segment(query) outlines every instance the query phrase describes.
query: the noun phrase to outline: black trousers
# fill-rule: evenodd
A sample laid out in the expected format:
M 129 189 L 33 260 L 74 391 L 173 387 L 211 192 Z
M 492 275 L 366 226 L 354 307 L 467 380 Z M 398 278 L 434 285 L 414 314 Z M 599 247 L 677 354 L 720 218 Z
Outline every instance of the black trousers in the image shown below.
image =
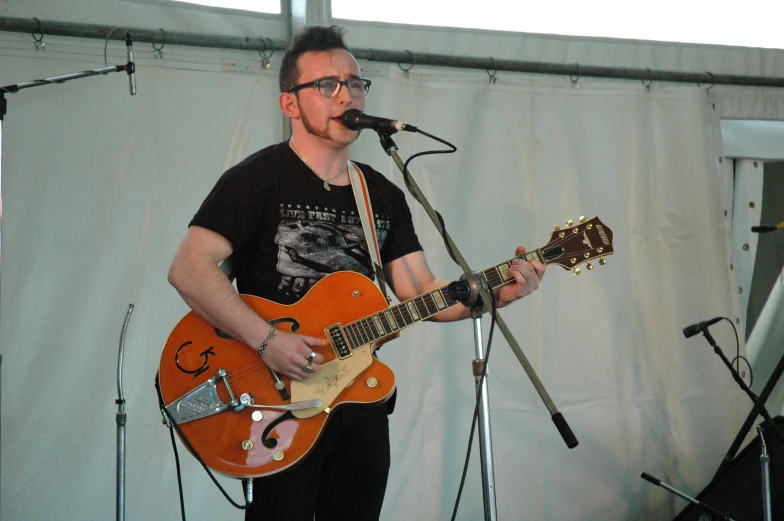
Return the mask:
M 339 521 L 375 521 L 379 519 L 387 482 L 390 461 L 388 406 L 347 405 L 334 412 L 314 450 L 299 464 L 292 469 L 267 477 L 254 480 L 254 502 L 246 509 L 245 521 Z

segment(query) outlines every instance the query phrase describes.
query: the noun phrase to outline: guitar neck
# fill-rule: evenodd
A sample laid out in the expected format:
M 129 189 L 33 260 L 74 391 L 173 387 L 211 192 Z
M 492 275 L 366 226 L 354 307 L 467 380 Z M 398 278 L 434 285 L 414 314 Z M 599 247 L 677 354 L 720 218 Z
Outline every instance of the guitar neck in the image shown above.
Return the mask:
M 427 319 L 440 312 L 456 305 L 460 302 L 450 296 L 448 286 L 445 285 L 374 314 L 348 324 L 343 327 L 348 342 L 352 350 L 396 333 L 416 323 Z M 514 277 L 509 274 L 509 270 L 514 260 L 521 258 L 528 261 L 535 260 L 546 263 L 545 257 L 540 249 L 536 249 L 493 266 L 480 272 L 487 282 L 488 287 L 494 290 L 513 281 Z

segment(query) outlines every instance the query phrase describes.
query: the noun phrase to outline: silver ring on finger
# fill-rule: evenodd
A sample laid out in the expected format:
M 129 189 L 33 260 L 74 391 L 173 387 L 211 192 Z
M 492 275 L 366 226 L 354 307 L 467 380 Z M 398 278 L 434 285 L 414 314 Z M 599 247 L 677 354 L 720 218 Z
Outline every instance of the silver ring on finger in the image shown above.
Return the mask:
M 316 354 L 315 352 L 311 352 L 311 353 L 307 358 L 308 362 L 312 364 L 316 356 Z
M 312 361 L 309 361 L 304 369 L 304 370 L 307 374 L 311 374 L 313 372 Z

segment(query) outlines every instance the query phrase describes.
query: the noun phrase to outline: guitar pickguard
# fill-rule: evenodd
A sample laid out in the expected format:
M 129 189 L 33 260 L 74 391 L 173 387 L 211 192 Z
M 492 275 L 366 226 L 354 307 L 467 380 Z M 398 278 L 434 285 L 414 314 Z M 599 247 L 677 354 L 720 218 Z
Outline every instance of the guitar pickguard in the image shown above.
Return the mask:
M 354 351 L 352 355 L 344 359 L 336 359 L 322 365 L 318 372 L 309 379 L 302 381 L 291 381 L 291 388 L 292 402 L 315 399 L 321 400 L 323 405 L 321 407 L 292 412 L 299 419 L 308 418 L 320 413 L 336 401 L 339 394 L 351 384 L 361 372 L 368 368 L 373 363 L 369 345 Z

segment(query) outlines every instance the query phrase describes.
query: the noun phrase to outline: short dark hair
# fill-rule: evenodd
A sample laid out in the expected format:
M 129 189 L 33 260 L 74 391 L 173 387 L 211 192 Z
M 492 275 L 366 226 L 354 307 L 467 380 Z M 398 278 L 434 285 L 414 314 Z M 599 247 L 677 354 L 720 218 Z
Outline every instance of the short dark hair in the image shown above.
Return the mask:
M 285 92 L 295 86 L 299 75 L 297 67 L 297 59 L 306 52 L 321 52 L 338 49 L 350 51 L 344 40 L 345 28 L 334 25 L 329 27 L 319 26 L 309 26 L 300 31 L 292 40 L 282 59 L 279 75 L 279 85 L 281 92 Z

